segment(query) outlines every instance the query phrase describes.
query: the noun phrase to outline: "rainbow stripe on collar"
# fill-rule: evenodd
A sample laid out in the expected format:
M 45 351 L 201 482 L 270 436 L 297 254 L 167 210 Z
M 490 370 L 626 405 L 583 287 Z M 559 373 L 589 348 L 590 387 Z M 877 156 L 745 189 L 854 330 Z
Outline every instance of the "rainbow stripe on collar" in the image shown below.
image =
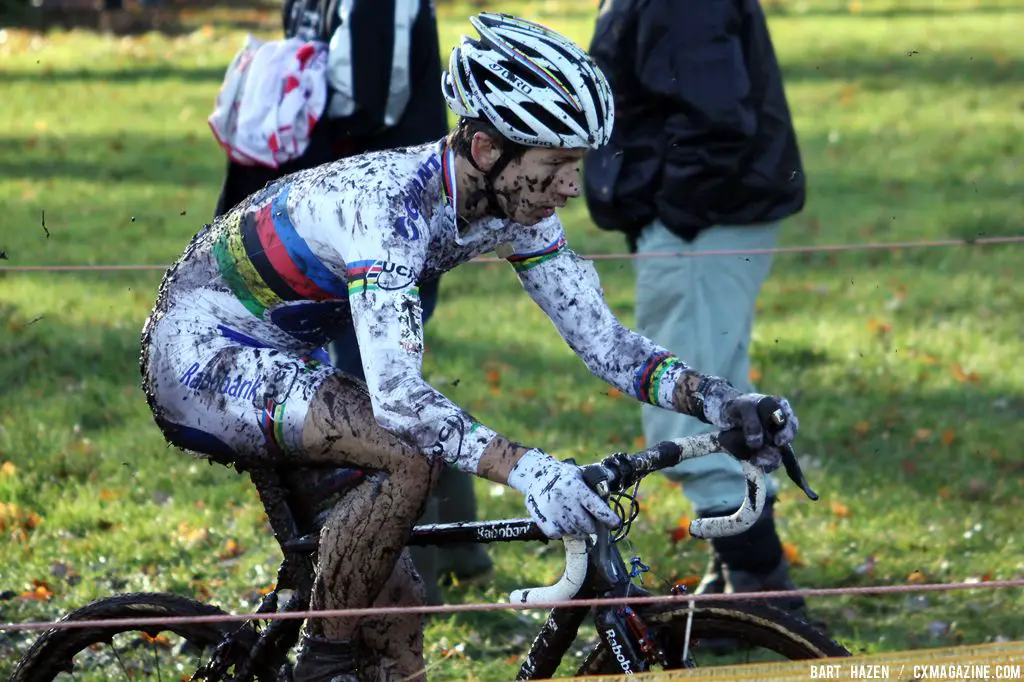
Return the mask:
M 457 189 L 455 169 L 455 152 L 448 147 L 446 141 L 442 141 L 441 160 L 442 188 L 443 197 L 457 214 Z

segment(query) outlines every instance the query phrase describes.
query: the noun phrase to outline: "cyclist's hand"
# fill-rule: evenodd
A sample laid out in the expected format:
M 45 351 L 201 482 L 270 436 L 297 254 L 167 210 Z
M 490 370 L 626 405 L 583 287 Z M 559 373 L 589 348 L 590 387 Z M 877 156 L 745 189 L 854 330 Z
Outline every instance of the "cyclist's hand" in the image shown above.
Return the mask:
M 757 452 L 752 462 L 768 471 L 776 470 L 781 465 L 781 453 L 779 448 L 793 442 L 799 428 L 799 421 L 788 401 L 784 398 L 773 396 L 780 406 L 785 421 L 781 429 L 776 423 L 763 423 L 758 413 L 758 403 L 767 396 L 755 393 L 737 394 L 722 405 L 722 415 L 727 423 L 726 428 L 738 428 L 742 429 L 748 447 Z
M 620 526 L 620 518 L 600 496 L 587 485 L 578 466 L 562 462 L 538 450 L 530 450 L 522 456 L 509 474 L 508 485 L 526 497 L 526 506 L 533 520 L 549 538 L 593 534 L 600 524 L 613 528 Z

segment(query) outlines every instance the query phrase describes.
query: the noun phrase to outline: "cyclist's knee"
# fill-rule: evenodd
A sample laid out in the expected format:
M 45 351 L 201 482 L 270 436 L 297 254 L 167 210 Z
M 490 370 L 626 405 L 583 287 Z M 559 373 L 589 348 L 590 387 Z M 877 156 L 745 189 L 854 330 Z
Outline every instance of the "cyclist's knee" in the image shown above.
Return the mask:
M 397 458 L 390 473 L 402 480 L 403 486 L 408 487 L 410 493 L 422 492 L 425 496 L 435 488 L 439 480 L 444 464 L 440 458 L 432 458 L 420 453 L 409 453 Z

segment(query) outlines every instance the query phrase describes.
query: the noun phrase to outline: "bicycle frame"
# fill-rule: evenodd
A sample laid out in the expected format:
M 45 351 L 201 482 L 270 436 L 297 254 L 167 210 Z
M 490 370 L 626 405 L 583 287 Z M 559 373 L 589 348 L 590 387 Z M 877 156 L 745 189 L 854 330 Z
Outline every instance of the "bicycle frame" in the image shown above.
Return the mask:
M 564 540 L 567 559 L 566 575 L 573 581 L 573 593 L 565 598 L 578 599 L 601 597 L 648 596 L 648 592 L 632 583 L 630 573 L 608 530 L 603 530 L 590 539 L 569 538 Z M 589 607 L 559 607 L 551 610 L 546 621 L 534 640 L 517 676 L 517 680 L 545 679 L 552 677 L 577 636 L 579 627 L 587 617 Z M 550 541 L 530 519 L 511 519 L 502 521 L 443 524 L 415 527 L 409 545 L 444 545 L 455 542 L 480 543 Z M 623 672 L 633 672 L 647 668 L 647 660 L 633 631 L 636 626 L 644 627 L 641 620 L 630 610 L 614 606 L 595 607 L 594 619 L 601 637 L 613 651 Z M 562 579 L 556 587 L 513 591 L 510 601 L 523 603 L 547 601 L 551 590 L 565 591 L 569 587 Z M 572 575 L 581 560 L 584 568 L 582 580 L 576 582 Z

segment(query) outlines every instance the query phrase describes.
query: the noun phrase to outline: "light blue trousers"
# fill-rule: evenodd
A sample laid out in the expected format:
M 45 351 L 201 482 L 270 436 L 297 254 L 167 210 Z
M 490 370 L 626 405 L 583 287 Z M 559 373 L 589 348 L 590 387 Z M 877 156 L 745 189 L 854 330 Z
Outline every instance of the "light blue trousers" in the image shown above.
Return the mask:
M 742 390 L 752 391 L 748 353 L 756 298 L 771 268 L 772 255 L 641 257 L 634 261 L 637 275 L 636 330 L 673 352 L 697 371 L 725 378 Z M 669 478 L 682 483 L 684 492 L 698 515 L 736 509 L 743 500 L 745 485 L 740 463 L 726 453 L 718 453 L 686 462 L 666 471 Z M 645 227 L 638 241 L 639 255 L 657 252 L 698 252 L 775 247 L 780 226 L 776 223 L 754 226 L 717 226 L 700 233 L 694 242 L 688 243 L 668 230 L 659 220 Z M 648 444 L 710 431 L 712 427 L 693 418 L 650 405 L 642 406 L 643 431 Z M 778 483 L 770 477 L 768 495 L 774 495 Z

